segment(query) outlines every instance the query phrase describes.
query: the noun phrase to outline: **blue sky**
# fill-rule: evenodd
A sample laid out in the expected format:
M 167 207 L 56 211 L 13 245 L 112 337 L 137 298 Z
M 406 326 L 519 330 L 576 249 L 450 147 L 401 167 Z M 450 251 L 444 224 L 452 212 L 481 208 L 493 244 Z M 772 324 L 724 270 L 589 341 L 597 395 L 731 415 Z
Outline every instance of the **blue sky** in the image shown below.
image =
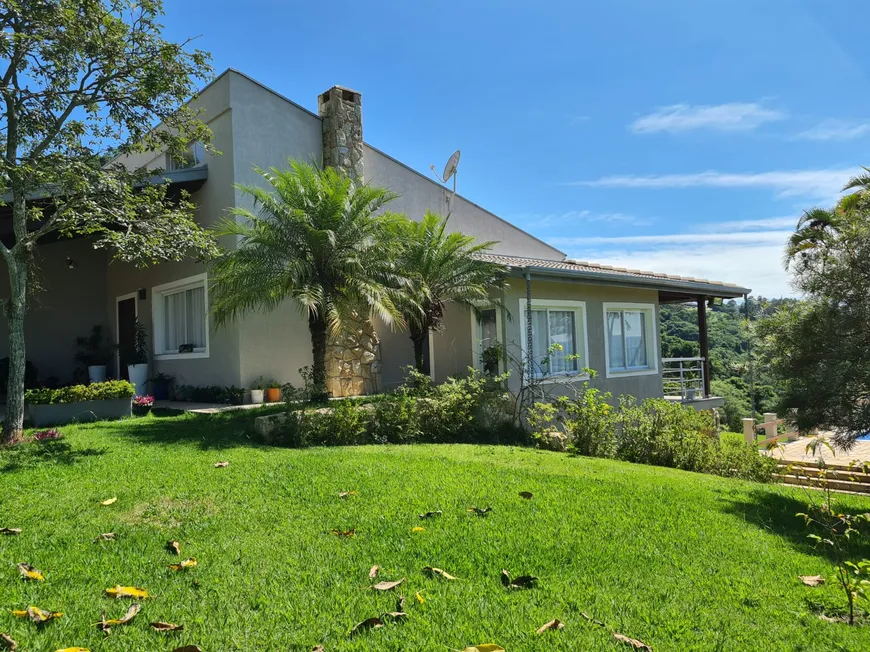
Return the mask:
M 363 92 L 365 140 L 424 173 L 432 163 L 440 168 L 453 149 L 462 149 L 458 192 L 579 259 L 734 282 L 770 297 L 792 294 L 782 264 L 782 244 L 804 208 L 833 203 L 840 187 L 861 163 L 870 166 L 870 43 L 860 27 L 870 23 L 870 3 L 854 0 L 835 3 L 806 0 L 638 0 L 518 2 L 512 0 L 317 2 L 167 0 L 165 25 L 172 39 L 201 34 L 197 46 L 212 52 L 216 70 L 235 67 L 314 111 L 317 94 L 338 83 Z

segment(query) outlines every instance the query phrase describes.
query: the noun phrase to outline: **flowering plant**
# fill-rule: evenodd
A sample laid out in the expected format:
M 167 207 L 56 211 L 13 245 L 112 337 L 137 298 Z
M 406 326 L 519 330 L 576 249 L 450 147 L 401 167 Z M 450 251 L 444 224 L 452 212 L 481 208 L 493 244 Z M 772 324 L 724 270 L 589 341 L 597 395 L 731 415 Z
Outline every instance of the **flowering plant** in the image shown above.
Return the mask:
M 154 399 L 153 396 L 147 395 L 141 396 L 135 396 L 133 399 L 133 405 L 137 407 L 153 407 L 154 403 Z
M 36 441 L 42 441 L 59 439 L 62 437 L 62 433 L 56 429 L 48 429 L 35 432 L 33 436 Z

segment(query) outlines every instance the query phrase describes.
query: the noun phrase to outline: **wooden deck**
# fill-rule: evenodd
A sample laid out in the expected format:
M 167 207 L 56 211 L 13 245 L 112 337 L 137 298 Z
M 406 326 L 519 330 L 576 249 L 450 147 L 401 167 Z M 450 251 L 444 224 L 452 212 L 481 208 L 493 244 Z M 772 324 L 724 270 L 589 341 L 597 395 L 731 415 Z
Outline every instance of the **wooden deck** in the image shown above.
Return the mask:
M 863 462 L 870 462 L 870 441 L 857 441 L 850 450 L 837 449 L 831 450 L 826 446 L 820 445 L 814 454 L 806 450 L 812 438 L 803 437 L 798 440 L 786 443 L 780 448 L 764 452 L 776 458 L 789 462 L 813 462 L 821 456 L 828 464 L 847 465 L 852 461 Z

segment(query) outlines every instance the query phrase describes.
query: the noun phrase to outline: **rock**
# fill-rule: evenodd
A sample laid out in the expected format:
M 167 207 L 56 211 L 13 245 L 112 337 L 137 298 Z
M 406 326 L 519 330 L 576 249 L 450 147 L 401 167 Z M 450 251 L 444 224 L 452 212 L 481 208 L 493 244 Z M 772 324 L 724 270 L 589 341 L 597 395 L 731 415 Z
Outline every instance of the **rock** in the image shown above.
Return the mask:
M 568 447 L 568 437 L 563 433 L 555 430 L 543 433 L 539 443 L 540 448 L 547 450 L 558 452 L 566 452 Z

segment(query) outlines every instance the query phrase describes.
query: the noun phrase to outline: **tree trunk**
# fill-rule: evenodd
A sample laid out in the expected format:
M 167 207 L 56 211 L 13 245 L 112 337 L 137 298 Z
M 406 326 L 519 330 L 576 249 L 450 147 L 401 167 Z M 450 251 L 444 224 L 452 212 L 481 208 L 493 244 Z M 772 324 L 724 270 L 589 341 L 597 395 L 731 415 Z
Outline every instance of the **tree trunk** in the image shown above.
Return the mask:
M 309 328 L 311 336 L 313 358 L 312 375 L 313 386 L 312 391 L 312 400 L 317 401 L 327 400 L 329 396 L 326 385 L 326 367 L 325 363 L 327 344 L 327 326 L 325 321 L 322 317 L 309 314 Z
M 7 314 L 9 353 L 9 367 L 7 385 L 7 401 L 2 436 L 3 443 L 12 443 L 22 435 L 24 416 L 24 389 L 26 360 L 24 320 L 29 267 L 25 249 L 15 247 L 6 257 L 10 286 L 10 297 L 7 307 Z
M 427 331 L 412 327 L 410 329 L 410 337 L 413 343 L 414 353 L 414 363 L 416 371 L 423 374 L 429 375 L 430 371 L 426 362 L 424 355 L 424 346 L 426 342 Z

